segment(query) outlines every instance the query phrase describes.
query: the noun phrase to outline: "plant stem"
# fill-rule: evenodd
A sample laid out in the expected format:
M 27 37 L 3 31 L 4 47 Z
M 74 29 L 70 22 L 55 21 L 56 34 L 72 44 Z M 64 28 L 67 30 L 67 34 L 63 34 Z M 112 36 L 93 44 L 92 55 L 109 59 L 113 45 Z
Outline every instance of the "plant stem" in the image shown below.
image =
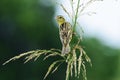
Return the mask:
M 75 19 L 73 27 L 73 32 L 74 32 L 76 27 L 78 15 L 79 9 L 80 0 L 78 0 L 77 7 L 75 15 Z

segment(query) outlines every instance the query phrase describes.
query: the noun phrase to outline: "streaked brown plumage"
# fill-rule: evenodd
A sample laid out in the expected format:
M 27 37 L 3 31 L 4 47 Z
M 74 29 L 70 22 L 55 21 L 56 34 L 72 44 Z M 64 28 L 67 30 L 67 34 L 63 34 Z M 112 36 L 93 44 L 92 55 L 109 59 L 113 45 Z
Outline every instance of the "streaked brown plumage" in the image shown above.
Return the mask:
M 62 45 L 62 54 L 67 54 L 71 51 L 70 46 L 71 45 L 69 45 L 72 38 L 72 27 L 70 23 L 65 21 L 64 17 L 60 15 L 56 17 L 56 19 L 59 25 L 59 30 L 60 38 Z

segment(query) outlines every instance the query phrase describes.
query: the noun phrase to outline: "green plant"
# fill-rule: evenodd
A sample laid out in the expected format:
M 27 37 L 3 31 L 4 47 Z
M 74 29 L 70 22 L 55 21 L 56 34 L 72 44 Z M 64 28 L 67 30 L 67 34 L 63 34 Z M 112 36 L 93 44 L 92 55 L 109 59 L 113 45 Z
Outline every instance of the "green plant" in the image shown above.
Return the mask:
M 76 37 L 77 39 L 76 43 L 72 44 L 71 48 L 72 48 L 70 53 L 65 55 L 63 55 L 61 54 L 61 50 L 57 49 L 43 50 L 35 50 L 26 52 L 12 58 L 7 61 L 2 65 L 4 65 L 10 62 L 11 61 L 18 59 L 22 57 L 25 57 L 25 62 L 23 63 L 25 63 L 31 60 L 32 59 L 34 59 L 35 62 L 41 55 L 45 55 L 44 60 L 45 60 L 50 57 L 60 56 L 62 58 L 60 59 L 55 61 L 50 65 L 46 74 L 44 78 L 45 79 L 50 73 L 54 73 L 59 67 L 63 63 L 67 63 L 66 72 L 66 79 L 64 80 L 69 80 L 70 76 L 74 76 L 73 75 L 78 78 L 79 78 L 81 73 L 82 73 L 83 79 L 86 80 L 87 80 L 86 74 L 86 70 L 85 63 L 87 61 L 92 66 L 90 58 L 89 58 L 84 50 L 80 44 L 80 41 L 82 41 L 82 34 L 79 38 L 79 35 L 78 37 L 76 31 L 76 27 L 81 27 L 79 26 L 78 25 L 78 20 L 77 22 L 79 14 L 83 12 L 86 7 L 91 3 L 95 1 L 99 1 L 97 0 L 89 0 L 84 7 L 81 3 L 81 0 L 77 0 L 77 4 L 76 6 L 78 7 L 74 8 L 74 1 L 76 0 L 69 0 L 69 1 L 71 5 L 72 13 L 70 14 L 64 6 L 63 4 L 59 4 L 62 8 L 72 21 L 73 37 Z M 73 38 L 72 40 L 74 40 Z M 81 29 L 82 31 L 82 28 Z

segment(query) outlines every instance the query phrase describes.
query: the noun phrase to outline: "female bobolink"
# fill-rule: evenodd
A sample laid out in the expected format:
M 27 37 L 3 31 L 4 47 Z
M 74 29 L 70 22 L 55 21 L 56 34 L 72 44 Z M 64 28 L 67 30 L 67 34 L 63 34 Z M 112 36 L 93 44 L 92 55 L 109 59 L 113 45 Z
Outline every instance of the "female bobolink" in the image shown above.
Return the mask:
M 62 54 L 67 54 L 71 51 L 70 46 L 71 45 L 69 45 L 72 38 L 72 27 L 70 23 L 65 21 L 64 17 L 60 15 L 56 17 L 57 22 L 59 26 L 59 31 L 60 39 L 62 43 Z

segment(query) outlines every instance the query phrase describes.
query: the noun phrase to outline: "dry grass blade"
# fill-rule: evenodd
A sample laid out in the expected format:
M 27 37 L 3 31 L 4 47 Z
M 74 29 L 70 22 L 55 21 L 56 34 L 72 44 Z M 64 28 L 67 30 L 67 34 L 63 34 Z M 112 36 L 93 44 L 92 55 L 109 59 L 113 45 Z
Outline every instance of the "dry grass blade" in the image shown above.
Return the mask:
M 66 63 L 68 63 L 70 61 L 71 55 L 72 54 L 68 54 L 66 59 Z
M 75 17 L 74 21 L 73 30 L 75 30 L 77 22 L 79 10 L 80 0 L 78 0 L 77 5 L 76 14 L 75 12 Z
M 37 57 L 39 57 L 44 54 L 45 55 L 53 52 L 50 50 L 43 50 L 42 52 L 38 52 L 35 56 L 34 62 L 35 61 L 39 58 Z
M 38 54 L 35 58 L 34 61 L 36 61 L 41 55 L 42 54 Z
M 72 77 L 73 75 L 73 62 L 71 62 L 70 67 L 70 71 Z
M 82 73 L 83 75 L 84 80 L 87 80 L 86 71 L 86 67 L 85 67 L 84 63 L 82 63 L 83 69 Z
M 64 61 L 65 60 L 62 61 L 61 59 L 61 63 L 57 66 L 55 68 L 52 72 L 53 74 L 55 72 Z
M 75 14 L 73 3 L 74 5 L 73 0 L 69 0 L 70 2 L 70 3 L 72 10 L 72 22 L 74 22 L 74 18 Z
M 66 14 L 71 18 L 71 17 L 69 13 L 65 7 L 64 8 L 63 4 L 60 4 L 60 5 Z
M 73 50 L 73 63 L 74 67 L 75 77 L 77 77 L 77 58 L 75 50 Z
M 50 50 L 38 50 L 40 51 L 36 51 L 30 55 L 26 57 L 25 58 L 25 62 L 23 63 L 25 63 L 31 60 L 32 59 L 33 59 L 35 60 L 34 61 L 38 59 L 38 57 L 44 54 L 46 55 L 47 54 L 51 52 Z M 34 58 L 35 58 L 36 59 L 34 59 Z
M 85 4 L 87 5 L 82 6 L 82 9 L 80 11 L 80 15 L 85 9 L 86 8 L 90 5 L 90 4 L 92 1 L 92 0 L 89 1 Z
M 25 63 L 38 56 L 38 51 L 36 51 L 30 55 L 24 58 L 26 59 L 24 63 Z
M 47 72 L 44 78 L 45 80 L 46 78 L 53 69 L 56 64 L 63 61 L 64 60 L 58 60 L 54 62 L 49 66 L 49 67 Z
M 84 55 L 87 62 L 91 64 L 89 65 L 92 66 L 92 64 L 91 60 L 83 49 L 81 48 L 82 51 Z
M 78 60 L 78 78 L 80 74 L 80 72 L 82 61 L 82 56 L 83 54 L 81 50 L 80 51 L 79 49 L 80 53 Z
M 25 62 L 24 63 L 28 62 L 29 61 L 34 58 L 35 58 L 34 61 L 36 61 L 40 55 L 41 56 L 43 53 L 45 55 L 49 53 L 53 53 L 53 50 L 54 50 L 54 53 L 55 53 L 55 50 L 58 51 L 59 51 L 59 52 L 57 52 L 56 53 L 60 54 L 58 53 L 60 52 L 60 50 L 54 49 L 52 49 L 50 50 L 35 50 L 23 53 L 19 55 L 12 58 L 11 58 L 4 63 L 2 64 L 4 65 L 10 62 L 11 61 L 18 59 L 22 57 L 27 56 L 25 58 Z
M 4 65 L 10 62 L 11 61 L 18 59 L 24 56 L 29 55 L 37 51 L 28 51 L 30 52 L 23 53 L 19 55 L 12 58 L 11 58 L 4 63 L 2 64 Z
M 68 62 L 67 65 L 66 75 L 66 79 L 64 80 L 69 80 L 70 68 L 70 62 Z
M 82 7 L 80 11 L 80 15 L 85 9 L 86 8 L 94 2 L 99 1 L 104 1 L 102 0 L 89 0 L 84 6 L 80 6 Z
M 52 51 L 61 53 L 61 50 L 59 49 L 55 49 L 53 48 L 49 51 Z
M 89 15 L 90 16 L 96 14 L 96 12 L 89 11 L 89 12 L 82 13 L 81 16 L 84 15 Z
M 56 52 L 52 52 L 54 53 L 48 55 L 44 57 L 44 61 L 45 60 L 50 57 L 57 56 L 61 56 L 61 54 Z
M 77 22 L 77 25 L 80 27 L 82 35 L 84 32 L 84 31 L 80 24 Z M 81 37 L 82 37 L 82 36 L 81 35 Z

